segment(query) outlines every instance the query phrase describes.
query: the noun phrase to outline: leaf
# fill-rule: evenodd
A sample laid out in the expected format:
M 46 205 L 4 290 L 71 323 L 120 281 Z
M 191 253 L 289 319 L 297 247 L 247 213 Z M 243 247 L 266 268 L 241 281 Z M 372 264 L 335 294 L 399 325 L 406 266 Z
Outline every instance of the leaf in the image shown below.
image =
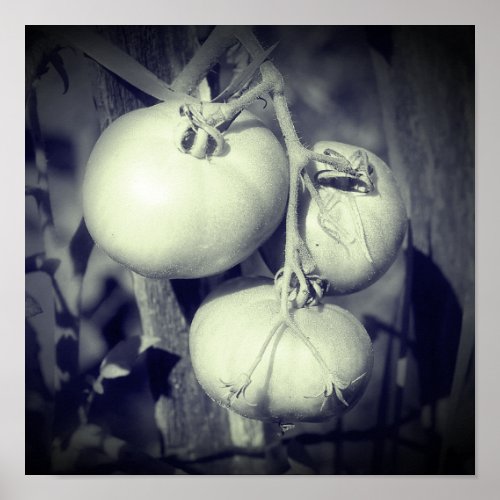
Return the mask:
M 100 395 L 103 395 L 104 393 L 104 388 L 102 383 L 102 379 L 101 378 L 96 380 L 92 383 L 92 388 L 94 392 Z
M 72 260 L 75 274 L 83 275 L 85 272 L 90 254 L 94 246 L 94 242 L 88 231 L 83 218 L 82 218 L 79 225 L 70 242 L 69 246 L 69 250 Z
M 212 100 L 212 102 L 223 102 L 230 98 L 233 94 L 241 89 L 254 75 L 258 70 L 262 64 L 274 50 L 277 46 L 279 41 L 268 49 L 260 54 L 240 73 L 238 77 L 233 80 L 217 97 Z
M 42 252 L 29 256 L 25 258 L 25 274 L 39 271 L 47 273 L 49 276 L 53 276 L 57 270 L 61 262 L 60 259 L 54 258 L 46 258 L 45 252 Z
M 127 376 L 130 372 L 140 354 L 159 343 L 161 339 L 157 337 L 151 337 L 150 336 L 134 336 L 120 342 L 110 350 L 101 363 L 100 370 L 99 379 L 112 379 Z
M 101 368 L 100 375 L 101 379 L 111 379 L 118 378 L 126 376 L 131 372 L 130 368 L 125 368 L 120 366 L 116 364 L 106 364 Z M 98 383 L 94 388 L 98 394 L 103 392 L 102 386 L 98 391 Z
M 47 196 L 47 191 L 39 187 L 35 186 L 27 186 L 29 185 L 25 186 L 25 196 L 31 196 L 39 203 L 41 203 Z
M 61 78 L 63 82 L 63 94 L 65 94 L 69 88 L 69 80 L 68 75 L 66 71 L 62 57 L 60 56 L 58 52 L 54 51 L 49 55 L 49 61 L 53 66 Z
M 43 30 L 53 36 L 61 36 L 74 47 L 80 50 L 100 64 L 133 86 L 145 93 L 163 101 L 171 99 L 176 93 L 163 81 L 128 54 L 112 43 L 86 27 L 78 26 L 64 27 L 58 26 L 54 27 L 43 28 Z
M 31 295 L 26 292 L 25 293 L 25 318 L 30 318 L 39 314 L 43 312 L 42 308 L 41 307 L 38 303 Z

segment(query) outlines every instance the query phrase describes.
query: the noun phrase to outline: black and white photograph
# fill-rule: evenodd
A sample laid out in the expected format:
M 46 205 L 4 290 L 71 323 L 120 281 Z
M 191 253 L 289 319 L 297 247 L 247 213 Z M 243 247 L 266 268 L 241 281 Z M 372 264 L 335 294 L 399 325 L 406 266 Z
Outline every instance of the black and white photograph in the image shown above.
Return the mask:
M 473 24 L 395 25 L 45 25 L 25 25 L 25 474 L 68 476 L 155 475 L 472 476 L 476 474 L 475 256 L 476 118 L 476 28 Z

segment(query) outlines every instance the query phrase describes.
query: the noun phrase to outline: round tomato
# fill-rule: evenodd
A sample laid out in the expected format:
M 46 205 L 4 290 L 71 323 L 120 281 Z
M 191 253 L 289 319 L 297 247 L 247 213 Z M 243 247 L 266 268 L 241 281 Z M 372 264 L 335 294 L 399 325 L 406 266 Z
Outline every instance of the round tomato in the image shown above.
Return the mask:
M 366 151 L 368 162 L 367 168 L 374 189 L 367 193 L 358 191 L 345 177 L 332 178 L 327 185 L 315 183 L 322 203 L 321 208 L 304 187 L 301 191 L 298 210 L 299 218 L 299 232 L 316 264 L 316 269 L 312 272 L 329 281 L 330 285 L 328 293 L 333 295 L 351 293 L 365 288 L 377 280 L 392 264 L 402 243 L 407 227 L 407 217 L 405 207 L 393 174 L 387 165 L 374 154 Z M 276 232 L 262 247 L 262 254 L 271 271 L 275 273 L 284 263 L 285 226 L 283 221 Z M 361 149 L 354 146 L 335 142 L 319 142 L 314 147 L 314 152 L 323 153 L 333 150 L 348 158 Z M 306 167 L 312 179 L 316 179 L 319 173 L 329 169 L 322 162 L 312 162 Z
M 290 312 L 293 320 L 324 361 L 323 367 L 303 340 L 288 326 L 280 322 L 280 306 L 272 280 L 261 278 L 239 278 L 226 282 L 212 293 L 199 308 L 192 322 L 189 339 L 191 360 L 196 377 L 208 395 L 219 404 L 249 418 L 284 423 L 324 421 L 340 415 L 354 406 L 361 396 L 370 378 L 373 361 L 373 353 L 371 341 L 363 326 L 353 315 L 340 307 L 328 304 L 294 310 Z M 278 329 L 271 339 L 253 373 L 251 369 L 272 329 L 277 325 Z M 329 386 L 334 389 L 326 398 L 325 393 Z
M 285 210 L 288 188 L 288 167 L 284 150 L 274 135 L 251 113 L 243 111 L 224 133 L 225 145 L 221 155 L 199 159 L 181 151 L 178 144 L 181 100 L 175 99 L 152 107 L 127 113 L 111 124 L 98 140 L 89 159 L 83 185 L 83 207 L 86 224 L 97 245 L 113 258 L 136 272 L 148 277 L 193 278 L 216 274 L 235 265 L 250 255 L 276 228 Z

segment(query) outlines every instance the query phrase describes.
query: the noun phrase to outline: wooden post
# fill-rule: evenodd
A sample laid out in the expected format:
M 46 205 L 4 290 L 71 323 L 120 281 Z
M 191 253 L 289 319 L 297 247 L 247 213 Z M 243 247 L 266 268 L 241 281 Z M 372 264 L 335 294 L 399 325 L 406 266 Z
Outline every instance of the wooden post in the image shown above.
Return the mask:
M 448 400 L 436 394 L 447 407 L 446 417 L 437 423 L 437 430 L 442 437 L 441 472 L 447 472 L 457 458 L 468 461 L 470 474 L 474 451 L 474 244 L 474 28 L 469 26 L 456 27 L 437 26 L 433 27 L 406 27 L 382 28 L 371 33 L 380 49 L 371 51 L 381 99 L 390 164 L 404 191 L 404 197 L 410 213 L 414 252 L 426 259 L 440 270 L 449 285 L 448 297 L 433 297 L 430 289 L 428 303 L 435 299 L 446 305 L 456 300 L 462 312 L 460 340 L 456 352 L 455 372 Z M 442 329 L 452 330 L 454 326 L 442 315 Z M 431 310 L 430 314 L 440 314 Z

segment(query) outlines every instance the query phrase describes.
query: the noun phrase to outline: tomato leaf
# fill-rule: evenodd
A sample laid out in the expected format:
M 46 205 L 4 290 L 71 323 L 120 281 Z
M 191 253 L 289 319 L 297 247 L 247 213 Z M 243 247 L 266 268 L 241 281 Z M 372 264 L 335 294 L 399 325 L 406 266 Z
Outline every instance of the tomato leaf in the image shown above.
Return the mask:
M 30 294 L 26 293 L 25 294 L 25 318 L 30 318 L 39 314 L 43 312 L 42 308 L 41 307 L 35 299 Z
M 127 376 L 130 372 L 139 355 L 151 347 L 159 343 L 161 339 L 156 337 L 142 336 L 134 336 L 120 342 L 114 347 L 109 352 L 101 363 L 100 370 L 99 379 L 112 379 Z
M 127 82 L 145 93 L 163 101 L 171 99 L 176 93 L 163 81 L 128 54 L 112 43 L 86 27 L 76 26 L 66 27 L 56 26 L 58 27 L 43 28 L 43 30 L 54 36 L 58 36 L 62 37 L 73 46 L 82 51 L 88 56 Z

